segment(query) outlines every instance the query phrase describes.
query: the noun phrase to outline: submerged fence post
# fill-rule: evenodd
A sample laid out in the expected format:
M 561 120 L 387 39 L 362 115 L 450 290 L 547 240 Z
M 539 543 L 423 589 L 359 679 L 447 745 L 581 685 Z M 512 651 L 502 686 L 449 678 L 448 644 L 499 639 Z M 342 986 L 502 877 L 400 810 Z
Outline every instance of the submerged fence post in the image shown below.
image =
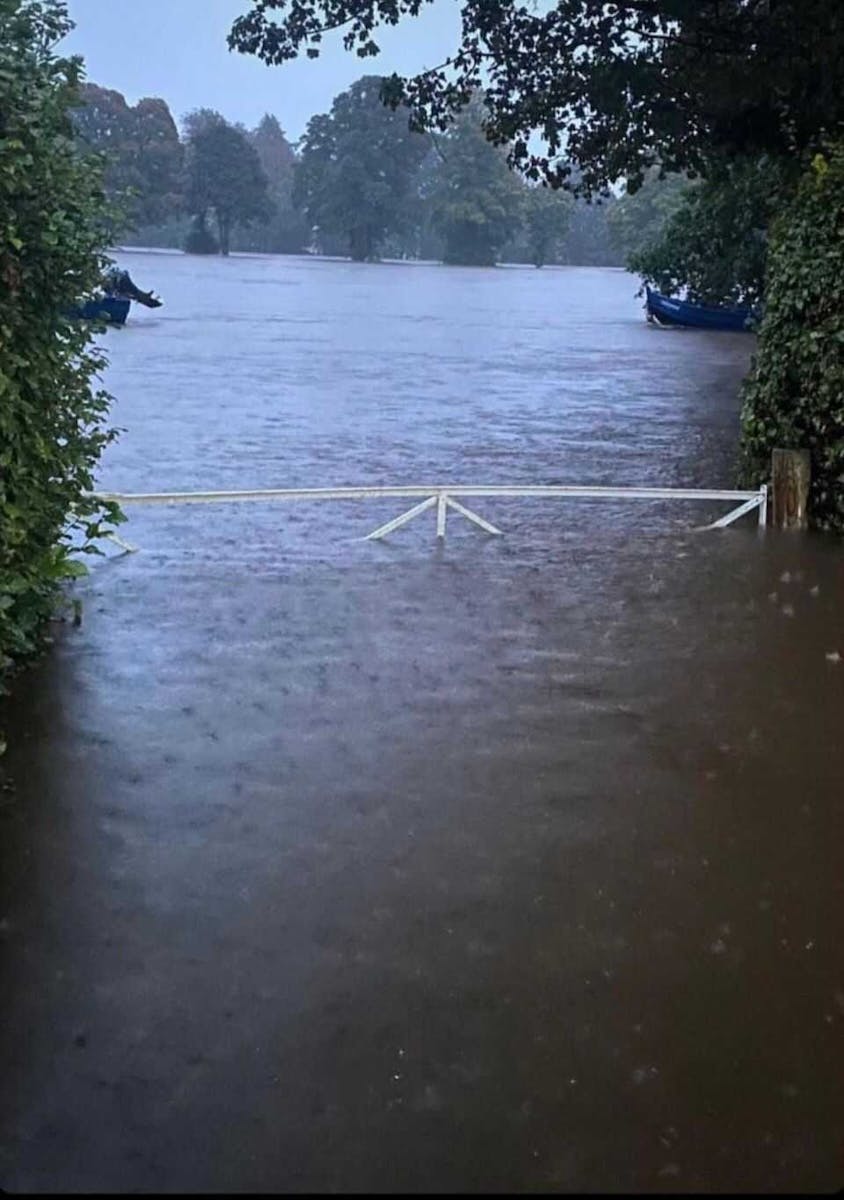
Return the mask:
M 773 525 L 781 529 L 806 529 L 808 525 L 808 503 L 811 474 L 810 453 L 805 450 L 774 450 L 772 457 L 772 479 Z

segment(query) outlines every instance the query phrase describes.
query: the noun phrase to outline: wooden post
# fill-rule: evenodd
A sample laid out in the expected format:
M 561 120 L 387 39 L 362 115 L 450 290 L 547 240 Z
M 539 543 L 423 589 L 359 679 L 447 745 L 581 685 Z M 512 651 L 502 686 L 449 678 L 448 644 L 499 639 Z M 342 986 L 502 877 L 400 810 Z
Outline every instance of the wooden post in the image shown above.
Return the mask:
M 808 503 L 811 473 L 810 453 L 804 450 L 774 450 L 772 457 L 772 479 L 773 525 L 781 529 L 806 529 L 808 525 Z

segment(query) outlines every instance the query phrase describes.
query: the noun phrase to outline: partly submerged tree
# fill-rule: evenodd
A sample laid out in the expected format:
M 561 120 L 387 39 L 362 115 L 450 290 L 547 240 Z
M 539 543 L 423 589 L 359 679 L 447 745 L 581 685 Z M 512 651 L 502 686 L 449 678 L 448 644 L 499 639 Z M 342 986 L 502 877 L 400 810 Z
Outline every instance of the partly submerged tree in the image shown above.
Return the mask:
M 0 0 L 0 686 L 14 662 L 36 651 L 65 580 L 82 572 L 71 556 L 73 542 L 90 549 L 106 518 L 118 519 L 116 507 L 93 498 L 95 464 L 112 435 L 107 426 L 108 397 L 96 388 L 104 357 L 93 349 L 90 326 L 68 318 L 69 309 L 99 284 L 107 235 L 101 161 L 78 150 L 70 114 L 80 100 L 81 59 L 60 57 L 55 47 L 72 28 L 64 4 L 54 0 Z
M 525 238 L 530 259 L 536 267 L 541 267 L 547 263 L 560 261 L 563 245 L 571 225 L 573 202 L 565 193 L 540 185 L 528 189 L 525 196 L 524 207 Z
M 495 264 L 503 247 L 515 236 L 521 226 L 525 188 L 507 166 L 505 152 L 487 141 L 482 122 L 482 101 L 479 95 L 469 107 L 460 114 L 445 134 L 435 142 L 439 163 L 430 199 L 433 223 L 444 239 L 444 262 L 451 264 L 489 266 Z
M 194 232 L 207 231 L 207 222 L 212 216 L 216 222 L 220 252 L 225 256 L 229 253 L 232 229 L 235 225 L 268 218 L 271 212 L 267 178 L 261 166 L 258 153 L 243 130 L 230 124 L 218 112 L 201 108 L 188 115 L 184 122 L 187 136 L 186 157 L 186 206 L 194 218 Z
M 376 256 L 386 236 L 399 231 L 407 217 L 407 202 L 417 170 L 428 151 L 428 138 L 410 131 L 407 111 L 388 109 L 380 100 L 382 81 L 378 76 L 365 76 L 336 98 L 329 113 L 313 117 L 302 140 L 300 161 L 293 195 L 294 203 L 302 206 L 318 235 L 345 236 L 352 259 L 360 262 Z
M 256 230 L 255 247 L 268 253 L 298 253 L 308 246 L 310 238 L 308 223 L 302 211 L 292 202 L 297 162 L 296 154 L 285 136 L 277 117 L 266 113 L 256 129 L 249 134 L 249 140 L 256 150 L 263 170 L 267 178 L 269 195 L 272 206 L 272 213 L 268 220 Z

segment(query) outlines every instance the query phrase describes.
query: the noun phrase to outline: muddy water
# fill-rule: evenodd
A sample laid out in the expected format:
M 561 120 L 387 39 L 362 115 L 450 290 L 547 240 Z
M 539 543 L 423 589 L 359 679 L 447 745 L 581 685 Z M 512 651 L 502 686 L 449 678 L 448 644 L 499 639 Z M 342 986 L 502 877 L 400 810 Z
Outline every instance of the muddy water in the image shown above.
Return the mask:
M 476 503 L 507 535 L 493 540 L 453 518 L 445 548 L 435 548 L 430 513 L 381 546 L 358 539 L 399 510 L 394 503 L 134 509 L 126 533 L 142 553 L 94 566 L 81 628 L 62 631 L 54 654 L 22 680 L 6 714 L 16 791 L 3 794 L 1 1186 L 8 1190 L 797 1190 L 841 1187 L 844 1113 L 844 899 L 841 874 L 844 699 L 844 565 L 839 544 L 824 539 L 689 532 L 716 507 L 494 500 Z M 249 259 L 204 263 L 168 256 L 125 255 L 131 273 L 168 302 L 108 339 L 122 438 L 104 465 L 102 484 L 123 490 L 445 481 L 728 485 L 737 423 L 736 387 L 751 348 L 741 336 L 662 333 L 644 325 L 631 279 L 618 271 L 479 272 Z

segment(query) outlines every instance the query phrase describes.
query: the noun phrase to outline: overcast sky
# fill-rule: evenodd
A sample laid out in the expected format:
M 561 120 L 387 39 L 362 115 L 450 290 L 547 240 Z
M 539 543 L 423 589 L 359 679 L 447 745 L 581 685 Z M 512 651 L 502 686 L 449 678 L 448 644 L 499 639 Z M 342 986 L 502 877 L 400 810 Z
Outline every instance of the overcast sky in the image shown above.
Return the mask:
M 254 127 L 265 112 L 275 113 L 291 140 L 301 136 L 311 115 L 328 110 L 335 95 L 365 73 L 411 73 L 437 64 L 456 46 L 459 30 L 458 0 L 436 0 L 421 17 L 385 31 L 379 40 L 383 52 L 380 58 L 361 60 L 345 51 L 339 38 L 326 41 L 319 61 L 304 60 L 269 68 L 252 57 L 230 52 L 225 41 L 234 18 L 250 8 L 250 0 L 67 0 L 76 28 L 62 49 L 85 56 L 88 81 L 123 92 L 130 104 L 147 95 L 164 98 L 178 121 L 194 107 L 212 107 L 229 119 Z

